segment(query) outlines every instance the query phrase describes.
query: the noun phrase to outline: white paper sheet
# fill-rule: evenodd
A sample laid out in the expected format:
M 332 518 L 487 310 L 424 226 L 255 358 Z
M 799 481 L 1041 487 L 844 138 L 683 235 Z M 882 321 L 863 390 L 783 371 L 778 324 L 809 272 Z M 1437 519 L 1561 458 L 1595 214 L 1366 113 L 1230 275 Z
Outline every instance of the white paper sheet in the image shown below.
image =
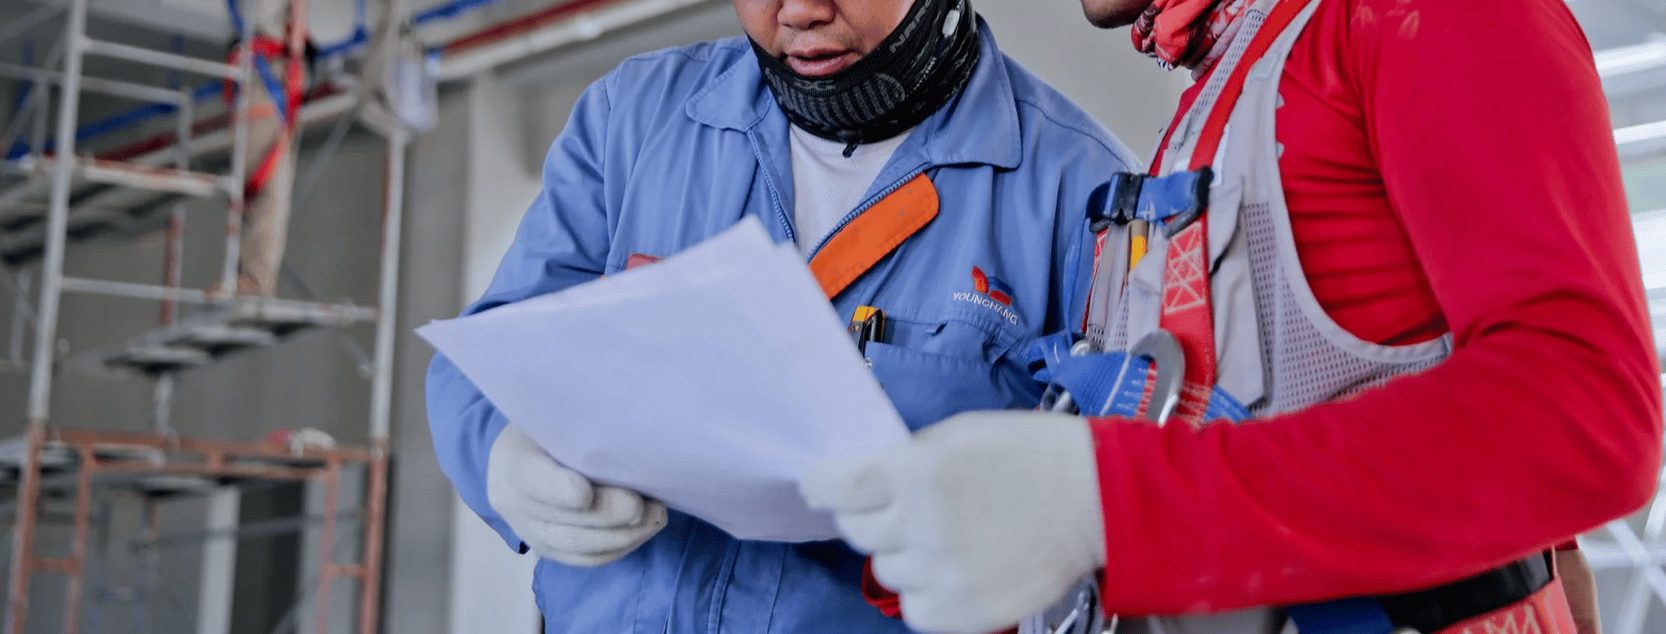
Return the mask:
M 808 468 L 824 460 L 868 453 L 904 440 L 908 433 L 794 247 L 773 245 L 756 219 L 749 219 L 722 234 L 666 260 L 577 287 L 459 319 L 433 322 L 417 331 L 457 365 L 507 417 L 565 465 L 601 482 L 629 487 L 707 521 L 740 538 L 792 542 L 835 538 L 831 517 L 806 508 L 796 490 L 797 479 Z

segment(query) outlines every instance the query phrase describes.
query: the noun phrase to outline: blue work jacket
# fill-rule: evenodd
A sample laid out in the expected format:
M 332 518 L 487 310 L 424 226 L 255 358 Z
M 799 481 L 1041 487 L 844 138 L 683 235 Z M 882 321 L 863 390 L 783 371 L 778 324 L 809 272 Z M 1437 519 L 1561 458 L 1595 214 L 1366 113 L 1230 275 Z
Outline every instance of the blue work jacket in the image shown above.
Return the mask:
M 468 315 L 579 284 L 622 270 L 633 255 L 668 256 L 716 234 L 747 216 L 757 216 L 777 241 L 817 240 L 816 250 L 862 250 L 895 210 L 920 219 L 920 206 L 935 204 L 935 214 L 872 262 L 845 253 L 844 279 L 831 301 L 846 320 L 863 304 L 878 307 L 888 315 L 887 340 L 865 346 L 873 371 L 911 429 L 969 410 L 1034 407 L 1042 391 L 1025 369 L 1025 344 L 1080 317 L 1093 254 L 1084 214 L 1091 190 L 1117 172 L 1137 169 L 1136 158 L 1077 107 L 1003 54 L 983 24 L 982 58 L 964 92 L 926 120 L 901 145 L 858 206 L 828 240 L 795 234 L 788 122 L 768 91 L 747 41 L 737 38 L 660 51 L 630 59 L 586 90 L 543 165 L 543 184 L 485 295 L 463 312 Z M 790 544 L 739 541 L 700 521 L 674 511 L 665 530 L 634 553 L 604 567 L 576 568 L 541 560 L 534 587 L 550 633 L 867 633 L 908 631 L 901 622 L 882 617 L 858 592 L 863 559 L 841 542 Z M 506 420 L 452 364 L 437 355 L 428 374 L 429 417 L 438 460 L 466 503 L 518 550 L 522 542 L 488 503 L 485 484 L 487 453 Z M 903 208 L 863 217 L 902 191 L 910 195 Z M 868 221 L 864 239 L 841 237 Z

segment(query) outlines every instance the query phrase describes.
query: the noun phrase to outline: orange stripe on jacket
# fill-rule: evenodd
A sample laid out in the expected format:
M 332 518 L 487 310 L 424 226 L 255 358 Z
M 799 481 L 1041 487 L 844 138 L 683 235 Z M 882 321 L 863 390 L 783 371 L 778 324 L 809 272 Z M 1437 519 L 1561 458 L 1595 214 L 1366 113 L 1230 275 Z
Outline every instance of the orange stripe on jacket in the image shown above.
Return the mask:
M 925 227 L 937 216 L 940 206 L 938 192 L 928 176 L 921 174 L 876 203 L 836 233 L 811 261 L 809 267 L 829 299 L 834 298 L 910 237 Z

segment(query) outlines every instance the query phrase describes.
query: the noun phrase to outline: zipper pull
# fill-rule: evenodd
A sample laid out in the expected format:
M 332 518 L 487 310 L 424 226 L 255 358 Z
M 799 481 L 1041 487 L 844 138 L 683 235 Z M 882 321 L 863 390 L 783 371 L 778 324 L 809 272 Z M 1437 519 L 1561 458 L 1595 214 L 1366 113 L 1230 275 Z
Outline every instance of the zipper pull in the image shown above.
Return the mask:
M 848 159 L 852 157 L 855 151 L 862 141 L 860 132 L 852 130 L 843 130 L 836 133 L 838 140 L 847 144 L 843 152 L 843 157 Z

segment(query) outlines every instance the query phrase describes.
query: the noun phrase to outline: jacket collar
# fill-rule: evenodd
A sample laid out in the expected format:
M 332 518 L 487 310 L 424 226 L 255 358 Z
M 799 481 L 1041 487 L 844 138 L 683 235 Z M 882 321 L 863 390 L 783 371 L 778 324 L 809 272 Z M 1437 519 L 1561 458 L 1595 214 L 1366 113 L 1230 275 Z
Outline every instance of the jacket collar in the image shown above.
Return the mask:
M 1022 161 L 1022 142 L 1015 95 L 1007 66 L 988 25 L 979 17 L 981 47 L 980 58 L 966 87 L 953 99 L 921 123 L 909 145 L 919 148 L 928 164 L 938 165 L 974 163 L 1009 169 L 1018 167 Z M 785 125 L 759 125 L 773 119 L 786 120 L 764 81 L 750 47 L 743 47 L 744 53 L 736 56 L 708 87 L 691 98 L 685 110 L 690 119 L 705 125 L 751 133 L 756 129 L 785 132 Z

